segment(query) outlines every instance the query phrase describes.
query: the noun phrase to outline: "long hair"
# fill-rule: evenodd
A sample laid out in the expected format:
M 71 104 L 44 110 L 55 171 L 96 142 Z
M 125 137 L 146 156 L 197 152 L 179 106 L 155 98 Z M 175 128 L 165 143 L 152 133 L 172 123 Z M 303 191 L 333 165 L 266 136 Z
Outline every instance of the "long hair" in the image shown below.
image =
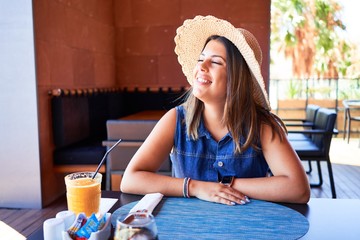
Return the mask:
M 275 133 L 279 135 L 282 141 L 286 133 L 286 128 L 282 121 L 275 115 L 255 102 L 253 92 L 255 82 L 248 66 L 243 57 L 235 45 L 225 37 L 214 35 L 208 38 L 204 44 L 204 48 L 209 41 L 214 40 L 221 42 L 226 47 L 227 79 L 227 88 L 225 108 L 224 114 L 222 120 L 227 127 L 234 141 L 234 153 L 241 153 L 251 146 L 258 150 L 261 148 L 260 141 L 260 132 L 262 124 L 267 124 L 271 126 L 272 130 L 272 140 Z M 194 139 L 198 139 L 198 129 L 204 107 L 204 104 L 192 94 L 192 87 L 187 93 L 187 97 L 184 104 L 186 111 L 186 118 L 187 134 Z M 241 146 L 239 137 L 243 137 L 245 141 Z

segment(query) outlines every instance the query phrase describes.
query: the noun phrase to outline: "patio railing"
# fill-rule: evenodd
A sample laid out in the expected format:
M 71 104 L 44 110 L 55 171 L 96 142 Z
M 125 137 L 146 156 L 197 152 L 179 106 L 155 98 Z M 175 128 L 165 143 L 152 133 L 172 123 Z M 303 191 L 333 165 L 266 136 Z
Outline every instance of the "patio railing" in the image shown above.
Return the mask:
M 269 95 L 272 111 L 281 117 L 292 118 L 303 118 L 305 114 L 305 109 L 308 104 L 314 104 L 333 109 L 338 113 L 337 127 L 341 133 L 343 131 L 344 113 L 344 109 L 342 101 L 346 99 L 360 99 L 360 79 L 318 79 L 311 78 L 307 79 L 270 79 Z M 360 131 L 360 124 L 352 123 L 351 132 L 355 133 L 354 138 Z M 360 109 L 355 114 L 360 116 Z

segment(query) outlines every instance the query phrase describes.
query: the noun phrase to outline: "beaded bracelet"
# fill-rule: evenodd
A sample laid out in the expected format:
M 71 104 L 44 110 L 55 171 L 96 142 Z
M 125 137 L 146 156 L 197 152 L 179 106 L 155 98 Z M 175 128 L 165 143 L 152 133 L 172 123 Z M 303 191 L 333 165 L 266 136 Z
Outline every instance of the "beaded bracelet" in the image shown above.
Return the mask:
M 189 183 L 191 179 L 189 177 L 185 177 L 184 179 L 183 186 L 183 196 L 186 198 L 190 198 L 189 191 Z

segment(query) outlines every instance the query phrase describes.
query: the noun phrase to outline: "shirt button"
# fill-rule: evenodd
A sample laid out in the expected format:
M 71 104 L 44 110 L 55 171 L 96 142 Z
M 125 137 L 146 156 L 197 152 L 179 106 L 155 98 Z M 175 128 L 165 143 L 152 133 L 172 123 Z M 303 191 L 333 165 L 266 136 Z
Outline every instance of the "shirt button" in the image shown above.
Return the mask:
M 225 164 L 221 161 L 219 161 L 218 164 L 219 167 L 221 167 Z

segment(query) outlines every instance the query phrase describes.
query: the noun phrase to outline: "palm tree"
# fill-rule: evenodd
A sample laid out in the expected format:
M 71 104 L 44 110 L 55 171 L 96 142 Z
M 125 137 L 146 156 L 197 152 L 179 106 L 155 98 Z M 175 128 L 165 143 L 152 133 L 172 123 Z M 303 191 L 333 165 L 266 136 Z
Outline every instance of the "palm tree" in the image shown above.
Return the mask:
M 272 20 L 271 24 L 272 30 L 272 46 L 279 46 L 278 52 L 283 52 L 286 58 L 291 59 L 293 68 L 292 71 L 294 76 L 298 78 L 307 78 L 314 77 L 333 78 L 337 79 L 340 75 L 345 77 L 347 68 L 351 65 L 351 45 L 340 35 L 347 28 L 339 18 L 342 8 L 335 0 L 272 0 Z

